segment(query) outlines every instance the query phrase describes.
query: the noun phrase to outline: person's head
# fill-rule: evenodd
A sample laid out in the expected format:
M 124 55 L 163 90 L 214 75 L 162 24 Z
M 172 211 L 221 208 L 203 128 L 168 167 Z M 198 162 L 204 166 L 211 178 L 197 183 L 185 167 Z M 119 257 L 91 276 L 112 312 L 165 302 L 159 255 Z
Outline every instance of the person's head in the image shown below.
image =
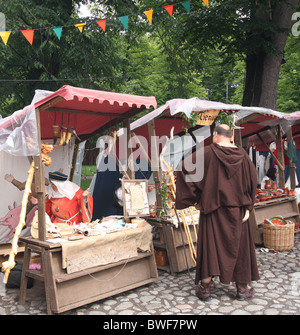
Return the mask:
M 268 176 L 266 177 L 268 177 L 274 181 L 275 179 L 276 181 L 277 175 L 277 169 L 273 167 L 271 168 L 269 168 L 266 175 Z
M 213 133 L 213 142 L 215 143 L 224 142 L 224 141 L 229 143 L 231 141 L 232 135 L 232 131 L 230 127 L 228 125 L 224 124 L 219 124 L 221 125 L 216 126 Z
M 58 188 L 57 187 L 53 182 L 53 181 L 58 182 L 62 182 L 66 181 L 68 177 L 64 174 L 58 171 L 54 171 L 56 172 L 49 172 L 49 180 L 50 184 L 53 189 L 53 190 L 57 192 Z

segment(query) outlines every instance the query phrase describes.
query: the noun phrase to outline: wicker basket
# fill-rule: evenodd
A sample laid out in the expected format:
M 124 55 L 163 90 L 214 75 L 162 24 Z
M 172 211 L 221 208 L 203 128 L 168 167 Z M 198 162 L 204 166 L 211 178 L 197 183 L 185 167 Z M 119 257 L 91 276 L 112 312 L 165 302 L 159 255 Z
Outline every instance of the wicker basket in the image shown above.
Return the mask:
M 277 251 L 286 251 L 291 250 L 294 245 L 294 223 L 289 223 L 285 225 L 277 225 L 263 224 L 263 234 L 264 244 L 266 248 L 273 249 Z
M 159 266 L 164 266 L 168 265 L 169 262 L 168 261 L 167 252 L 165 250 L 161 250 L 155 249 L 155 256 L 156 264 Z

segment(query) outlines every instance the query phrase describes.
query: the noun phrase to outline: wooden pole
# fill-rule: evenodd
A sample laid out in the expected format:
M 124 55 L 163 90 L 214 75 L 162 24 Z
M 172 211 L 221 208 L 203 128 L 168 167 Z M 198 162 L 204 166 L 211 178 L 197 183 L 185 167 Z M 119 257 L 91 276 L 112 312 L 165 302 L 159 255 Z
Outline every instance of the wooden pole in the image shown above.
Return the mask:
M 127 160 L 126 168 L 127 166 L 127 174 L 130 178 L 131 179 L 135 179 L 135 175 L 133 159 L 132 152 L 132 148 L 128 145 L 131 138 L 130 125 L 130 120 L 129 118 L 125 120 L 124 120 L 123 124 L 126 129 L 126 135 L 127 133 L 126 141 L 127 157 L 126 162 Z
M 296 169 L 295 164 L 294 162 L 289 162 L 290 174 L 290 187 L 291 189 L 295 189 L 296 185 L 296 177 L 295 173 Z M 287 136 L 288 143 L 293 140 L 292 133 L 292 128 L 290 128 L 286 134 Z
M 277 132 L 276 141 L 278 152 L 278 160 L 283 168 L 284 169 L 279 168 L 279 186 L 282 190 L 285 186 L 285 182 L 284 167 L 285 167 L 284 160 L 284 154 L 283 150 L 281 132 L 280 125 L 278 125 L 276 126 Z
M 234 129 L 234 143 L 239 146 L 243 146 L 242 145 L 241 130 L 239 129 Z
M 73 155 L 72 164 L 70 175 L 70 176 L 69 180 L 72 181 L 74 180 L 74 176 L 75 172 L 77 159 L 78 155 L 80 142 L 77 139 L 74 144 L 75 148 L 74 149 Z
M 151 144 L 151 167 L 152 169 L 156 192 L 156 199 L 157 205 L 156 207 L 157 213 L 158 216 L 159 214 L 163 208 L 163 204 L 161 194 L 161 182 L 162 184 L 161 175 L 161 171 L 158 148 L 156 136 L 154 119 L 153 121 L 153 118 L 150 122 L 149 120 L 148 126 L 149 140 Z M 153 162 L 154 164 L 156 166 L 153 166 Z
M 139 146 L 139 149 L 140 147 L 144 155 L 147 159 L 149 165 L 151 166 L 151 160 L 148 154 L 148 153 L 140 141 L 138 137 L 135 133 L 136 132 L 132 132 L 132 136 Z
M 259 133 L 257 133 L 257 135 L 260 140 L 264 145 L 267 150 L 268 150 L 272 157 L 275 161 L 279 168 L 279 170 L 283 170 L 284 172 L 284 165 L 282 165 L 282 164 L 274 154 L 272 150 L 270 150 L 269 146 L 267 144 Z
M 38 108 L 36 110 L 37 133 L 38 134 L 39 156 L 34 157 L 35 163 L 35 186 L 37 195 L 38 203 L 38 224 L 39 236 L 39 240 L 44 241 L 46 240 L 46 228 L 45 205 L 45 187 L 44 166 L 42 161 L 41 140 L 41 135 L 40 116 L 40 112 Z

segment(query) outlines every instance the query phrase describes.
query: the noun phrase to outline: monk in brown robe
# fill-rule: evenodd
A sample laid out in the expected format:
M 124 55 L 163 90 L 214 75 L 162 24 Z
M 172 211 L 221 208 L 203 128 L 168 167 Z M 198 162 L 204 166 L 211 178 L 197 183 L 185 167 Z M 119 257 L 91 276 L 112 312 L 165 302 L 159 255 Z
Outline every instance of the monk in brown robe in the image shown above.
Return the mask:
M 258 269 L 256 259 L 255 248 L 249 222 L 244 214 L 252 210 L 254 202 L 257 184 L 257 175 L 255 167 L 244 149 L 231 143 L 232 133 L 230 127 L 226 125 L 220 125 L 215 128 L 212 144 L 204 148 L 204 175 L 200 181 L 189 181 L 186 175 L 193 174 L 186 167 L 183 162 L 181 171 L 177 171 L 176 186 L 176 209 L 182 209 L 196 205 L 200 210 L 200 215 L 198 235 L 196 273 L 195 279 L 196 289 L 196 295 L 203 301 L 211 300 L 210 289 L 213 276 L 219 276 L 221 282 L 225 284 L 235 281 L 237 289 L 237 299 L 242 300 L 254 297 L 254 289 L 248 287 L 249 282 L 259 279 Z

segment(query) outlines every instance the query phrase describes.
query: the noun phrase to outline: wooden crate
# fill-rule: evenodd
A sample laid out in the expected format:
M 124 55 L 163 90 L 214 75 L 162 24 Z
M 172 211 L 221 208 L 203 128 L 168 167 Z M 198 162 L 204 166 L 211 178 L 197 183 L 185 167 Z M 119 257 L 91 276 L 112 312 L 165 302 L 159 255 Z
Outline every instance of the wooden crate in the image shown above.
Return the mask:
M 265 218 L 269 219 L 276 216 L 280 216 L 287 220 L 294 222 L 300 222 L 299 211 L 297 201 L 295 197 L 286 197 L 284 198 L 280 198 L 263 202 L 256 203 L 253 210 L 250 214 L 249 220 L 255 244 L 261 245 L 263 242 L 262 224 L 263 224 Z
M 156 218 L 148 218 L 147 220 L 154 228 L 154 238 L 153 242 L 155 249 L 164 250 L 166 251 L 168 259 L 168 265 L 162 266 L 157 263 L 158 269 L 167 271 L 173 274 L 191 269 L 195 267 L 195 264 L 192 258 L 185 233 L 184 232 L 184 228 L 182 226 L 177 228 L 172 224 L 167 221 L 163 221 Z M 194 231 L 192 228 L 190 229 L 193 241 L 194 247 L 197 250 L 196 241 L 196 236 Z

